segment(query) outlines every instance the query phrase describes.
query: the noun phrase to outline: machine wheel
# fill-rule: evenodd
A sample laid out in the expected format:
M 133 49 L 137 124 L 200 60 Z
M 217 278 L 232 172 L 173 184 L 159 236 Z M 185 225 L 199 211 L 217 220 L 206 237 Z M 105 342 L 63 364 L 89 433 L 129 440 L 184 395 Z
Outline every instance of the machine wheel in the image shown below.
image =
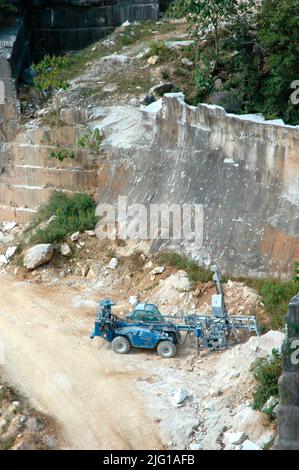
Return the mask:
M 158 346 L 157 348 L 157 352 L 161 357 L 166 358 L 171 358 L 175 356 L 176 354 L 176 348 L 175 344 L 171 341 L 161 341 Z
M 129 351 L 131 346 L 130 343 L 127 338 L 120 336 L 116 336 L 118 337 L 114 338 L 111 344 L 112 344 L 112 348 L 115 353 L 121 354 L 125 354 Z

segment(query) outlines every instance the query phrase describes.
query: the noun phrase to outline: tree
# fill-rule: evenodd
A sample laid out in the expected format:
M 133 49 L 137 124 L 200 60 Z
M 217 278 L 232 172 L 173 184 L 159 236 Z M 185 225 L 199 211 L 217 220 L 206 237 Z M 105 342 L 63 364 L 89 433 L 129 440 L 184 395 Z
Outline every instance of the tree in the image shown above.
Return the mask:
M 192 0 L 190 3 L 190 12 L 189 16 L 196 25 L 197 30 L 204 33 L 208 28 L 212 26 L 214 35 L 216 56 L 218 54 L 219 46 L 219 31 L 221 24 L 230 21 L 237 13 L 238 4 L 236 0 Z
M 245 2 L 240 2 L 237 0 L 177 0 L 171 8 L 171 12 L 177 17 L 181 16 L 186 16 L 195 26 L 197 33 L 202 34 L 206 32 L 212 27 L 214 38 L 216 55 L 218 55 L 219 47 L 219 32 L 222 25 L 234 23 L 238 20 L 240 20 L 253 11 L 255 4 L 255 0 L 248 0 Z
M 257 35 L 259 44 L 263 52 L 264 58 L 264 74 L 263 87 L 262 91 L 264 104 L 261 110 L 269 118 L 280 116 L 287 122 L 291 124 L 298 124 L 299 120 L 299 106 L 292 104 L 290 98 L 292 93 L 291 84 L 294 81 L 299 79 L 299 23 L 298 19 L 299 11 L 299 0 L 263 0 L 258 16 L 258 30 Z

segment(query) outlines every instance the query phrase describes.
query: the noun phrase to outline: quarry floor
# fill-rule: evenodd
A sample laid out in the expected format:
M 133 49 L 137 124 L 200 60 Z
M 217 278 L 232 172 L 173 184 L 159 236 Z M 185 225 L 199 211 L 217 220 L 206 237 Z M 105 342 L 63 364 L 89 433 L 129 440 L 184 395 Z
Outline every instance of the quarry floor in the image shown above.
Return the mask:
M 0 330 L 6 353 L 4 371 L 12 382 L 27 396 L 36 408 L 51 415 L 61 424 L 62 436 L 62 447 L 76 449 L 162 449 L 162 443 L 157 432 L 145 412 L 142 397 L 135 390 L 133 378 L 137 379 L 148 373 L 149 360 L 142 354 L 132 354 L 125 359 L 121 356 L 114 355 L 107 345 L 88 339 L 94 317 L 83 311 L 76 310 L 75 316 L 70 302 L 73 292 L 57 287 L 50 289 L 42 288 L 1 276 L 0 311 Z

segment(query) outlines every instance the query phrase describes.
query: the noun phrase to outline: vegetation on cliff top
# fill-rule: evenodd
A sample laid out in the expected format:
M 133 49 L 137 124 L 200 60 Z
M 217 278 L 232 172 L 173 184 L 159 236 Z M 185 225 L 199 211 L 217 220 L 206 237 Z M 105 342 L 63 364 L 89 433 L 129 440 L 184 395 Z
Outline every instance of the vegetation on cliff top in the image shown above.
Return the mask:
M 174 24 L 169 20 L 157 23 L 147 22 L 117 29 L 110 37 L 74 54 L 69 54 L 63 57 L 45 57 L 39 64 L 35 65 L 36 76 L 34 82 L 36 87 L 49 97 L 49 92 L 61 88 L 67 88 L 70 79 L 85 72 L 90 64 L 104 56 L 114 54 L 127 54 L 126 49 L 139 44 L 141 48 L 147 45 L 151 55 L 160 57 L 158 62 L 152 65 L 141 66 L 142 60 L 146 61 L 149 56 L 144 55 L 140 62 L 132 61 L 129 72 L 116 74 L 113 80 L 117 86 L 120 99 L 139 93 L 148 93 L 155 79 L 170 81 L 174 84 L 173 91 L 182 91 L 185 95 L 187 103 L 197 105 L 200 101 L 223 106 L 228 112 L 239 113 L 263 113 L 267 119 L 282 118 L 287 124 L 299 124 L 299 104 L 290 98 L 299 95 L 293 86 L 299 78 L 299 24 L 298 20 L 299 0 L 263 0 L 259 2 L 252 0 L 238 5 L 234 0 L 165 0 L 162 5 L 164 10 L 169 6 L 167 15 L 187 19 L 187 23 Z M 94 94 L 98 99 L 105 98 L 104 85 L 90 83 L 87 88 L 81 90 L 82 96 L 87 101 Z M 184 39 L 183 24 L 185 33 L 189 27 L 189 36 L 193 36 L 194 42 L 188 46 L 169 49 L 165 41 Z
M 171 3 L 169 10 L 169 16 L 186 17 L 197 38 L 197 46 L 194 50 L 194 81 L 198 88 L 197 100 L 208 101 L 224 106 L 229 112 L 262 113 L 269 119 L 281 118 L 288 124 L 299 124 L 299 105 L 291 102 L 292 89 L 290 84 L 299 79 L 299 24 L 298 20 L 299 0 L 264 0 L 257 2 L 253 0 L 237 6 L 236 0 L 178 0 Z M 206 42 L 203 47 L 203 37 Z

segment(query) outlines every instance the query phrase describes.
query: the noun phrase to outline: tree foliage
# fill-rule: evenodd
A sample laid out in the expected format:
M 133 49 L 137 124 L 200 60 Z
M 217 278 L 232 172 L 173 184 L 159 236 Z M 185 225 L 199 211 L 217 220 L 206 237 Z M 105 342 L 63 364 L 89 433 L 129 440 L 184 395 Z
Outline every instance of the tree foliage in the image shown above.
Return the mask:
M 299 106 L 291 98 L 294 88 L 292 84 L 299 80 L 299 0 L 249 0 L 245 2 L 234 0 L 176 0 L 169 10 L 173 15 L 186 17 L 195 30 L 197 38 L 204 36 L 208 41 L 208 46 L 200 52 L 200 58 L 195 75 L 195 82 L 198 87 L 200 99 L 209 99 L 209 93 L 213 93 L 213 82 L 221 71 L 225 77 L 221 92 L 226 101 L 234 102 L 236 110 L 230 112 L 263 113 L 267 119 L 282 118 L 286 123 L 297 125 L 299 121 Z M 207 81 L 206 73 L 203 66 L 211 55 L 211 31 L 213 34 L 214 50 L 216 66 L 213 67 L 212 77 Z
M 54 56 L 46 55 L 38 64 L 34 64 L 33 68 L 35 73 L 34 80 L 34 85 L 38 90 L 43 91 L 51 91 L 60 89 L 66 89 L 68 86 L 67 82 L 61 79 L 61 71 L 65 70 L 69 66 L 71 61 L 69 56 Z
M 174 16 L 179 17 L 186 16 L 195 26 L 196 32 L 200 35 L 205 34 L 211 27 L 213 32 L 215 44 L 215 50 L 218 54 L 219 44 L 219 31 L 222 25 L 234 23 L 241 17 L 253 11 L 253 8 L 255 4 L 254 0 L 249 0 L 244 3 L 240 3 L 236 0 L 177 0 L 170 8 L 170 10 Z
M 263 53 L 264 59 L 264 78 L 261 92 L 263 104 L 260 109 L 267 117 L 272 118 L 279 116 L 283 116 L 286 121 L 291 124 L 298 124 L 299 120 L 299 106 L 294 106 L 290 100 L 292 82 L 299 79 L 299 0 L 281 0 L 278 2 L 274 0 L 263 0 L 261 8 L 257 16 L 258 29 L 257 30 L 257 39 Z

